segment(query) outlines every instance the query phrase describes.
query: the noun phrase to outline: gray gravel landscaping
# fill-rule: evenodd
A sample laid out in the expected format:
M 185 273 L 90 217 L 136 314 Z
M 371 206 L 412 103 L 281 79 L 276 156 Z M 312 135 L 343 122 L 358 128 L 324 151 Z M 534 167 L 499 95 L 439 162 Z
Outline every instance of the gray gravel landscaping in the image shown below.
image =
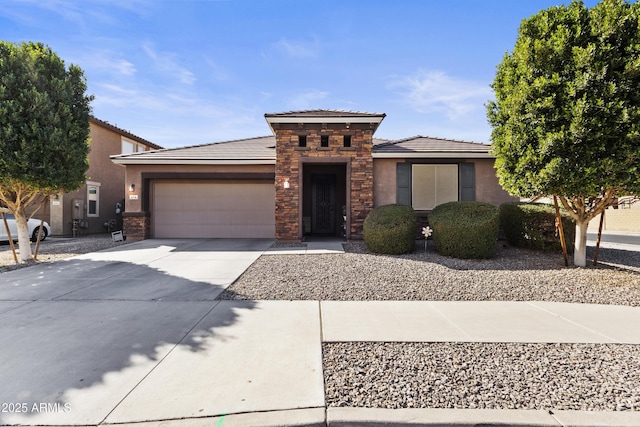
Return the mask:
M 327 406 L 387 408 L 446 408 L 640 411 L 640 346 L 606 344 L 447 343 L 401 343 L 356 342 L 323 344 L 323 365 Z M 398 256 L 375 255 L 367 252 L 361 243 L 345 244 L 346 253 L 334 255 L 270 255 L 259 258 L 220 298 L 227 299 L 338 300 L 490 300 L 549 301 L 640 306 L 640 252 L 604 249 L 600 253 L 601 266 L 588 268 L 565 267 L 562 254 L 522 250 L 499 245 L 496 259 L 479 261 L 445 258 L 419 244 L 413 254 Z
M 625 411 L 640 411 L 640 346 L 607 344 L 435 343 L 331 343 L 323 345 L 323 357 L 327 406 L 371 407 L 395 409 L 402 408 L 449 408 Z
M 418 245 L 413 255 L 387 256 L 367 253 L 362 243 L 345 244 L 347 253 L 322 255 L 274 255 L 262 256 L 231 286 L 219 298 L 224 299 L 291 300 L 378 300 L 541 301 L 610 304 L 640 306 L 640 272 L 632 270 L 639 264 L 636 253 L 609 249 L 601 251 L 601 260 L 630 266 L 630 268 L 617 268 L 605 265 L 585 268 L 565 267 L 562 255 L 510 248 L 500 245 L 495 260 L 461 260 L 440 256 L 431 249 L 425 252 L 424 246 Z
M 0 273 L 37 264 L 52 262 L 83 254 L 119 246 L 126 242 L 114 242 L 111 235 L 93 235 L 74 238 L 48 238 L 40 244 L 38 257 L 38 261 L 33 261 L 15 263 L 10 246 L 7 242 L 3 242 L 0 247 Z M 35 244 L 32 244 L 32 252 L 35 252 Z

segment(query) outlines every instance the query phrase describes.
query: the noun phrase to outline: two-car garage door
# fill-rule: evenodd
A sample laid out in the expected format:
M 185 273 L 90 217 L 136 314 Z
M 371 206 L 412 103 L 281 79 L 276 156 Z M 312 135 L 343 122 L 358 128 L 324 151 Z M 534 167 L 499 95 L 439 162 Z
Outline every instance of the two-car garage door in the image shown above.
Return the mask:
M 255 181 L 231 181 L 227 180 L 211 181 L 160 181 L 152 182 L 152 232 L 155 238 L 273 238 L 275 234 L 275 188 L 273 182 Z

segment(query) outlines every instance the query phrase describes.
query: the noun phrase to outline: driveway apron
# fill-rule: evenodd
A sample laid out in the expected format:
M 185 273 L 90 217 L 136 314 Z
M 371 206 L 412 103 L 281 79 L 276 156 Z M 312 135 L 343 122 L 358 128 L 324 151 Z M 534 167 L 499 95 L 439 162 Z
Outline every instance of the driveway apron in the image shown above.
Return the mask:
M 123 422 L 221 415 L 235 411 L 246 412 L 324 406 L 318 304 L 310 302 L 284 306 L 276 302 L 222 302 L 214 299 L 271 245 L 271 240 L 208 239 L 204 240 L 148 240 L 124 245 L 116 249 L 88 254 L 64 261 L 17 270 L 0 275 L 0 399 L 0 424 L 53 425 L 95 425 L 106 421 Z

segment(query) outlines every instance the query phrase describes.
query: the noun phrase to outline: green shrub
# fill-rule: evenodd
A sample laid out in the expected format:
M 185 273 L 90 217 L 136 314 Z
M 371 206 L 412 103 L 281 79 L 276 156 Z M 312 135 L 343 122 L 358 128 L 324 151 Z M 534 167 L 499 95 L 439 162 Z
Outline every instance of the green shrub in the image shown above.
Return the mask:
M 365 244 L 368 250 L 375 253 L 388 254 L 396 254 L 411 253 L 415 250 L 416 230 L 416 214 L 412 207 L 405 205 L 399 205 L 393 204 L 378 207 L 372 210 L 365 219 L 363 231 Z
M 502 204 L 500 208 L 501 223 L 508 243 L 513 246 L 541 250 L 562 251 L 560 237 L 556 233 L 555 222 L 556 218 L 555 207 L 549 204 L 533 203 L 512 202 Z M 561 213 L 565 239 L 568 251 L 572 251 L 575 239 L 575 222 L 563 208 Z
M 437 252 L 443 255 L 466 259 L 471 258 L 476 259 L 491 258 L 495 255 L 495 251 L 499 228 L 499 208 L 489 203 L 466 201 L 444 203 L 438 206 L 428 215 L 429 222 L 433 230 L 433 238 Z

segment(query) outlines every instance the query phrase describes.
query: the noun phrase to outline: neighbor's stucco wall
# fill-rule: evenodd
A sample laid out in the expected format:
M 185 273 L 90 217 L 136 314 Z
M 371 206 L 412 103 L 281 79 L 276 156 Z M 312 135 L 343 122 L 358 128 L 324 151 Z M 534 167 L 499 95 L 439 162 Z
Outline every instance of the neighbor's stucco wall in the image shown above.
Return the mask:
M 121 228 L 122 224 L 121 216 L 115 214 L 116 203 L 122 203 L 124 196 L 124 185 L 125 175 L 124 168 L 111 162 L 110 157 L 121 153 L 121 135 L 116 132 L 104 128 L 90 122 L 90 137 L 89 168 L 87 172 L 87 181 L 95 182 L 100 184 L 99 203 L 99 217 L 87 217 L 87 186 L 84 185 L 76 191 L 61 195 L 57 200 L 52 199 L 50 209 L 55 214 L 52 218 L 52 235 L 72 235 L 72 220 L 73 210 L 72 201 L 77 198 L 83 201 L 84 209 L 83 214 L 87 227 L 78 231 L 82 233 L 91 234 L 107 232 L 104 223 L 109 220 L 116 220 L 116 229 Z

